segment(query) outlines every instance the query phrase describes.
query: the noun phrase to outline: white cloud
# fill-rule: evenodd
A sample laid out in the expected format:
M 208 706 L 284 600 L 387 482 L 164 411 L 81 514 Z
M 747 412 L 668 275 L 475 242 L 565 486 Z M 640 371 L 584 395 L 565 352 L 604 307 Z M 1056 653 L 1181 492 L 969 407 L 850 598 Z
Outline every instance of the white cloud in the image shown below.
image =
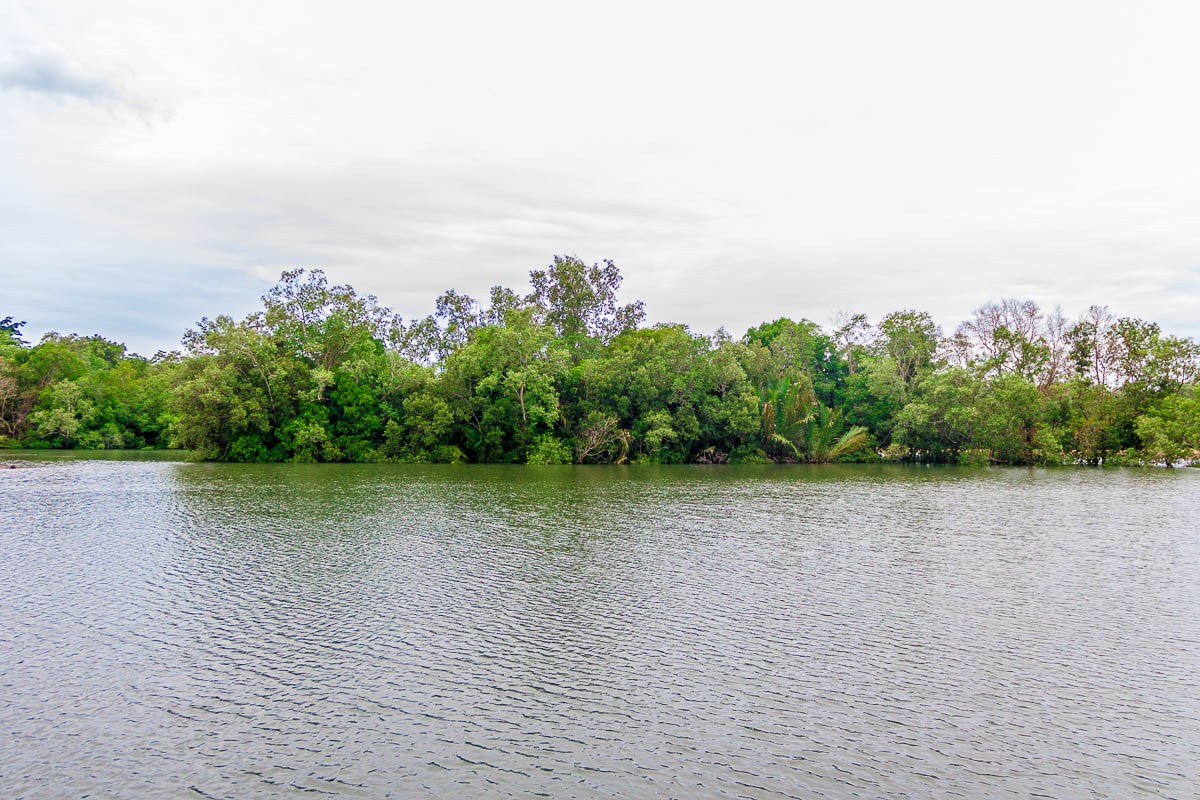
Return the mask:
M 415 317 L 446 287 L 482 294 L 493 283 L 517 284 L 557 252 L 615 259 L 626 275 L 626 294 L 646 300 L 651 317 L 738 330 L 781 313 L 825 322 L 840 308 L 881 314 L 898 307 L 928 308 L 949 329 L 987 299 L 1024 295 L 1071 311 L 1098 302 L 1200 336 L 1200 152 L 1200 109 L 1189 100 L 1200 57 L 1188 38 L 1200 15 L 1189 3 L 1017 3 L 991 7 L 949 2 L 714 6 L 618 3 L 584 9 L 558 3 L 346 4 L 305 10 L 287 3 L 210 3 L 192 8 L 145 2 L 13 6 L 7 52 L 60 52 L 64 66 L 41 83 L 77 98 L 118 90 L 172 111 L 145 122 L 92 103 L 40 103 L 26 91 L 0 91 L 0 167 L 11 189 L 0 203 L 0 270 L 7 272 L 4 302 L 35 326 L 106 330 L 147 350 L 166 345 L 199 314 L 244 313 L 281 268 L 315 265 Z M 153 330 L 111 308 L 136 301 L 142 285 L 158 285 Z M 106 304 L 70 293 L 49 304 L 46 287 L 82 284 L 121 299 Z
M 54 96 L 71 96 L 90 101 L 118 99 L 121 93 L 111 81 L 95 76 L 87 75 L 70 65 L 61 55 L 53 53 L 38 53 L 0 66 L 0 89 L 22 90 L 30 93 Z

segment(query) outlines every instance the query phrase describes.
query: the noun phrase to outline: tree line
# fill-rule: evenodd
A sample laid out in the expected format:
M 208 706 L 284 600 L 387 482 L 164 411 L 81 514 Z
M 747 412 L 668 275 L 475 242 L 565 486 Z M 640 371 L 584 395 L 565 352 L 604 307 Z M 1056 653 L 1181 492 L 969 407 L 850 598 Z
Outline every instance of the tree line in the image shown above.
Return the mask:
M 735 463 L 865 461 L 1032 464 L 1195 464 L 1200 458 L 1200 347 L 1191 339 L 1167 335 L 1153 322 L 1116 316 L 1096 305 L 1074 319 L 1018 299 L 985 304 L 948 336 L 923 311 L 898 310 L 874 324 L 863 315 L 844 315 L 828 330 L 808 320 L 776 319 L 735 338 L 722 329 L 707 337 L 681 324 L 644 325 L 644 304 L 618 302 L 621 274 L 611 261 L 590 265 L 576 258 L 556 256 L 547 269 L 532 271 L 526 294 L 496 286 L 485 303 L 451 290 L 436 299 L 434 314 L 409 322 L 349 286 L 330 285 L 321 270 L 286 271 L 255 312 L 239 322 L 227 316 L 203 319 L 183 336 L 183 350 L 143 358 L 100 336 L 47 334 L 34 346 L 21 337 L 22 321 L 0 321 L 0 446 L 40 448 L 185 448 L 211 460 L 255 462 Z

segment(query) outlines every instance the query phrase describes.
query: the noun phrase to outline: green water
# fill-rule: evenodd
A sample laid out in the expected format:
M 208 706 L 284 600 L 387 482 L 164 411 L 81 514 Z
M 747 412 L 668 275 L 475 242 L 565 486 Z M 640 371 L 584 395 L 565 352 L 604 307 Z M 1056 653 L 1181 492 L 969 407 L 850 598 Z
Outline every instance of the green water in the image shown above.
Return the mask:
M 348 465 L 226 465 L 181 462 L 177 453 L 97 454 L 0 453 L 0 504 L 0 796 L 12 796 L 405 797 L 1186 797 L 1200 781 L 1200 474 L 1183 470 L 1039 470 L 894 467 L 543 467 Z

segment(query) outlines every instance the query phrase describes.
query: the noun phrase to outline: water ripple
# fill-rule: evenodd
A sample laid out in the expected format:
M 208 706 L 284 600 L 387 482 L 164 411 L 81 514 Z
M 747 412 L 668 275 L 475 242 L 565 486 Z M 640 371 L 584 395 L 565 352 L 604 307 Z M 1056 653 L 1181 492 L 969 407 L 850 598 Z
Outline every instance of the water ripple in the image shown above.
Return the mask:
M 393 797 L 677 797 L 681 798 L 1190 797 L 1200 777 L 1200 473 L 1143 471 L 850 468 L 462 468 L 375 466 L 256 466 L 60 460 L 0 472 L 0 724 L 0 791 L 4 796 Z

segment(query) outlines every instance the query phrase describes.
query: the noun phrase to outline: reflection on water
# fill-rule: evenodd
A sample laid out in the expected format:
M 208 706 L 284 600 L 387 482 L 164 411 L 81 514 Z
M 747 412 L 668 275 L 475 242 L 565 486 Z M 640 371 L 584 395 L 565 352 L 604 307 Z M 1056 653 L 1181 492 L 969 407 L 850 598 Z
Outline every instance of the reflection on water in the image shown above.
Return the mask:
M 42 459 L 32 469 L 0 470 L 0 726 L 0 793 L 4 796 L 298 796 L 314 791 L 338 796 L 765 797 L 1184 797 L 1200 782 L 1200 473 L 1192 471 L 1000 470 L 878 467 L 750 468 L 568 468 L 234 465 Z

